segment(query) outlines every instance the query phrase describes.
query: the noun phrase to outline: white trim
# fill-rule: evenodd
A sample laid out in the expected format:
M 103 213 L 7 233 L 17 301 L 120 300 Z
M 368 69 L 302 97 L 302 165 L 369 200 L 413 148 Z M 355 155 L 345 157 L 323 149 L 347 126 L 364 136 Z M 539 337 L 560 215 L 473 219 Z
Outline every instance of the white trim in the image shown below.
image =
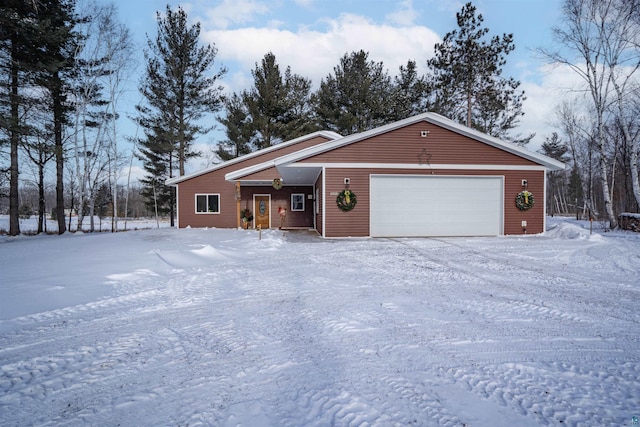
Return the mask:
M 326 193 L 327 189 L 326 184 L 326 169 L 324 166 L 322 169 L 322 237 L 326 239 L 326 212 L 327 208 L 326 203 Z
M 290 208 L 291 212 L 304 212 L 305 210 L 305 202 L 306 194 L 304 193 L 291 193 L 290 198 Z M 302 200 L 302 209 L 294 209 L 294 199 L 293 201 L 294 196 L 300 196 Z
M 341 134 L 331 131 L 319 131 L 306 135 L 287 141 L 244 155 L 196 172 L 178 177 L 171 178 L 165 181 L 165 185 L 175 185 L 179 183 L 222 168 L 227 167 L 258 156 L 274 151 L 320 136 L 332 140 L 342 138 Z
M 252 207 L 254 211 L 254 215 L 253 226 L 252 228 L 255 228 L 257 212 L 255 209 L 255 200 L 256 196 L 263 197 L 268 197 L 268 201 L 269 199 L 267 210 L 269 214 L 269 229 L 273 228 L 272 227 L 272 223 L 271 204 L 271 194 L 253 194 L 253 200 Z
M 180 227 L 180 212 L 179 193 L 179 189 L 176 185 L 176 228 L 179 229 Z
M 547 173 L 544 173 L 543 186 L 543 199 L 545 203 L 543 205 L 543 226 L 542 233 L 546 233 L 546 229 L 547 207 Z M 549 201 L 553 204 L 554 202 L 553 200 Z
M 232 182 L 243 176 L 249 175 L 267 169 L 271 167 L 275 168 L 275 164 L 274 160 L 270 160 L 230 172 L 225 175 L 225 180 Z
M 430 170 L 447 170 L 451 169 L 460 170 L 509 170 L 532 171 L 547 171 L 546 167 L 539 165 L 505 165 L 483 164 L 439 164 L 425 165 L 397 163 L 306 163 L 293 163 L 286 166 L 305 167 L 323 167 L 339 169 L 345 168 L 360 169 L 370 169 L 374 168 L 381 169 L 408 169 L 429 171 Z
M 196 215 L 213 215 L 220 214 L 221 212 L 221 200 L 220 193 L 195 193 L 194 195 L 194 199 L 195 203 L 194 210 Z M 207 208 L 208 206 L 208 200 L 209 196 L 217 196 L 218 200 L 218 211 L 216 212 L 208 212 L 210 211 L 203 212 L 199 212 L 198 209 L 198 196 L 207 196 L 206 203 Z

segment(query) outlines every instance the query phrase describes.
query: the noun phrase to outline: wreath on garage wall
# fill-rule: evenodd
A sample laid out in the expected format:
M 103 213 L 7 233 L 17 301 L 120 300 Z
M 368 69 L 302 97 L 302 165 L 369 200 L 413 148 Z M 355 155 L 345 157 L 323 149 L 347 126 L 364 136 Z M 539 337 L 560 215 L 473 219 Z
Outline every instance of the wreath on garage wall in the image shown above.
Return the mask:
M 515 203 L 519 210 L 524 211 L 528 210 L 533 207 L 534 203 L 535 203 L 533 194 L 527 190 L 523 190 L 516 196 Z
M 356 196 L 351 190 L 345 189 L 339 193 L 336 199 L 337 206 L 343 211 L 347 212 L 353 209 L 357 202 Z

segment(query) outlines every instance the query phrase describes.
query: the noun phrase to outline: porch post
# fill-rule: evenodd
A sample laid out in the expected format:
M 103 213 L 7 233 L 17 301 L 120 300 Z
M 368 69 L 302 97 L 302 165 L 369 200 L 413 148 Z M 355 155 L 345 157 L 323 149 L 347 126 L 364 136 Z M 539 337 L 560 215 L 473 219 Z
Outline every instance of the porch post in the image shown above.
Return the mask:
M 236 216 L 237 228 L 240 229 L 241 227 L 241 221 L 240 217 L 241 211 L 241 186 L 240 181 L 236 181 L 236 212 Z

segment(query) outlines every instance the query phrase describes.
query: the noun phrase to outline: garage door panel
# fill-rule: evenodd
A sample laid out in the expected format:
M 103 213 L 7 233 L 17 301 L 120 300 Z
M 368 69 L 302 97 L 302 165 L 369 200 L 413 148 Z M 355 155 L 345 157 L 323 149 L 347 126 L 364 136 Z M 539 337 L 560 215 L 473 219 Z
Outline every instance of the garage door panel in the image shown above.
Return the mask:
M 375 237 L 446 236 L 496 235 L 502 234 L 503 202 L 503 177 L 387 175 L 371 175 L 371 235 Z

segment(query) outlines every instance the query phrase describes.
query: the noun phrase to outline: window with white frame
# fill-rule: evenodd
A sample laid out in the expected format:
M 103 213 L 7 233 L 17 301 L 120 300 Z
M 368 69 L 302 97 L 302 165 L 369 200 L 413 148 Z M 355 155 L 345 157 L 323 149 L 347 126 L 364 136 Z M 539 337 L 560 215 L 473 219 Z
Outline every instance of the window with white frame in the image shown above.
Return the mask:
M 196 194 L 196 202 L 195 207 L 198 214 L 202 213 L 215 214 L 220 214 L 220 203 L 219 205 L 220 195 L 218 194 Z
M 303 194 L 291 194 L 291 211 L 304 211 L 305 209 L 305 195 Z

